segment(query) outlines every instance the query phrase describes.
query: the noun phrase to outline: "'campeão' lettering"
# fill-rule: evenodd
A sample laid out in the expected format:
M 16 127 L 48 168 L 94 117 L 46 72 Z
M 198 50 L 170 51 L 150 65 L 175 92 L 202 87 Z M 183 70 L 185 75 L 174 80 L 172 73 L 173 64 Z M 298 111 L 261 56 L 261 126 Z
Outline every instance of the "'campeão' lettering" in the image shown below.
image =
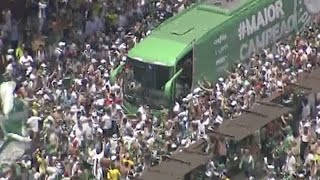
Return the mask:
M 293 31 L 295 27 L 295 22 L 296 18 L 293 14 L 286 19 L 276 24 L 269 28 L 264 30 L 260 35 L 260 33 L 256 36 L 250 39 L 246 42 L 241 45 L 240 48 L 240 59 L 241 61 L 247 58 L 251 55 L 258 50 L 263 48 L 267 46 L 271 43 L 275 42 L 278 40 L 285 34 Z

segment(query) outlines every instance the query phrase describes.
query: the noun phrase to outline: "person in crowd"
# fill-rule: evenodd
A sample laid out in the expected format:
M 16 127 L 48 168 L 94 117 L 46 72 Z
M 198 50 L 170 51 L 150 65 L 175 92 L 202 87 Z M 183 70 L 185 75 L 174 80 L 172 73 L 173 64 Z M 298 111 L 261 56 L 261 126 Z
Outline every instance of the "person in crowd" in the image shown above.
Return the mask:
M 239 169 L 243 169 L 246 177 L 246 178 L 250 179 L 249 178 L 253 177 L 253 172 L 255 164 L 254 159 L 249 150 L 250 149 L 244 149 L 242 153 L 243 153 L 241 159 L 239 166 Z

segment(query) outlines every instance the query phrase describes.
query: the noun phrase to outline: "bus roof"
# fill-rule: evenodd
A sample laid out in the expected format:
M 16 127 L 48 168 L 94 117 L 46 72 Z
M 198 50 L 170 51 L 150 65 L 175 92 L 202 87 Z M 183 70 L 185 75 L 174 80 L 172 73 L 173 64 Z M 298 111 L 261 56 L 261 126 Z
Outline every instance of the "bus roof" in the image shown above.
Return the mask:
M 143 61 L 147 63 L 152 63 L 167 66 L 171 66 L 175 65 L 177 60 L 192 48 L 192 44 L 213 29 L 232 17 L 231 15 L 232 11 L 224 6 L 217 6 L 209 5 L 205 3 L 201 3 L 193 6 L 174 17 L 164 22 L 158 27 L 146 38 L 135 46 L 129 53 L 129 57 Z M 232 8 L 233 12 L 241 8 L 249 2 L 255 1 L 257 0 L 235 0 L 232 2 L 237 3 L 242 2 L 238 8 Z
M 185 50 L 187 46 L 183 43 L 178 42 L 168 39 L 161 38 L 153 36 L 150 36 L 144 40 L 136 45 L 129 53 L 128 56 L 134 59 L 143 61 L 143 62 L 156 64 L 166 66 L 173 66 L 179 54 Z

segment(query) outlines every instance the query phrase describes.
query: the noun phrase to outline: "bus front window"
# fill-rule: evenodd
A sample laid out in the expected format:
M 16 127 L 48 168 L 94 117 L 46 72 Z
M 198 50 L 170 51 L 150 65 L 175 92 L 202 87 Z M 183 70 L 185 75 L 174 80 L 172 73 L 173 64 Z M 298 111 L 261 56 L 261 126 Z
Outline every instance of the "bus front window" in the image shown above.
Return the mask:
M 126 96 L 126 100 L 132 103 L 140 105 L 143 104 L 147 104 L 156 108 L 160 105 L 167 106 L 168 102 L 165 101 L 163 97 L 164 93 L 163 89 L 166 83 L 170 78 L 170 67 L 146 63 L 132 59 L 128 60 L 130 68 L 126 69 L 126 79 L 124 91 Z

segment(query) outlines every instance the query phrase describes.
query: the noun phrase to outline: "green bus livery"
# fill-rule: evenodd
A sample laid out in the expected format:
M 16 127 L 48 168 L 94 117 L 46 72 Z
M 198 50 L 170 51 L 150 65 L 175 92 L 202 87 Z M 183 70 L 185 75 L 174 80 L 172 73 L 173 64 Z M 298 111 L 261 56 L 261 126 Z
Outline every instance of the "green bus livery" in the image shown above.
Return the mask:
M 225 70 L 231 67 L 233 63 L 244 61 L 256 52 L 278 41 L 281 37 L 293 34 L 309 24 L 314 13 L 319 13 L 320 7 L 317 9 L 317 1 L 307 0 L 237 0 L 232 6 L 218 5 L 208 0 L 197 3 L 161 24 L 148 36 L 129 51 L 127 61 L 132 70 L 129 77 L 126 80 L 124 89 L 125 97 L 125 105 L 129 111 L 133 112 L 130 107 L 136 107 L 143 104 L 147 104 L 155 109 L 172 105 L 175 99 L 185 95 L 197 87 L 198 81 L 205 79 L 212 82 L 225 75 Z M 122 67 L 122 65 L 112 73 L 113 79 Z

